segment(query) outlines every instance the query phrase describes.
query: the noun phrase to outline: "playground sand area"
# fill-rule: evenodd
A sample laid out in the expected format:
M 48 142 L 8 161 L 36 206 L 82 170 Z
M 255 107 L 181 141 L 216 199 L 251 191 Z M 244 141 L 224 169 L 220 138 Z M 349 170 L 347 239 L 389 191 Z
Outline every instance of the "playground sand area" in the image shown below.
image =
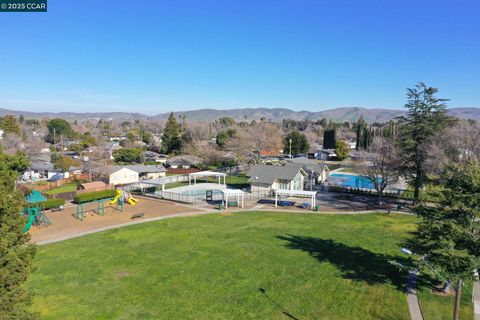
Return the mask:
M 75 217 L 76 205 L 68 205 L 62 212 L 46 212 L 46 216 L 51 220 L 52 224 L 47 226 L 43 225 L 38 227 L 34 226 L 29 231 L 32 242 L 37 243 L 52 241 L 70 236 L 81 235 L 96 230 L 117 225 L 121 225 L 147 219 L 184 213 L 193 213 L 202 211 L 192 207 L 167 201 L 138 197 L 138 202 L 134 205 L 125 204 L 122 212 L 118 211 L 115 205 L 111 205 L 105 202 L 105 215 L 97 214 L 97 203 L 92 203 L 85 205 L 85 217 L 83 222 Z M 132 219 L 132 215 L 143 214 L 143 218 Z

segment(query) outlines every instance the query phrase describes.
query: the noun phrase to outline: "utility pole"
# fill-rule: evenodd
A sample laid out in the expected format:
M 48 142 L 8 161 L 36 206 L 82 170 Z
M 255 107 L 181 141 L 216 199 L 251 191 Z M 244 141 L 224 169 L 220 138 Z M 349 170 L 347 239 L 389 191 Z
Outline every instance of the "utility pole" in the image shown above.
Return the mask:
M 459 279 L 457 285 L 455 299 L 455 304 L 454 311 L 453 320 L 458 320 L 459 318 L 460 307 L 461 301 L 462 279 Z

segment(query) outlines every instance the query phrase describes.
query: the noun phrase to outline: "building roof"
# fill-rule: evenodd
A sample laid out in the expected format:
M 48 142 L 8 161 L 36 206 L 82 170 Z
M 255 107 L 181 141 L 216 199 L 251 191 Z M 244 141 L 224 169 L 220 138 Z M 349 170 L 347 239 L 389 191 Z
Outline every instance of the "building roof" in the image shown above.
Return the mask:
M 31 165 L 31 169 L 33 170 L 42 171 L 53 171 L 54 169 L 54 164 L 48 161 L 32 161 Z
M 114 166 L 112 170 L 111 171 L 112 173 L 119 170 L 123 168 L 126 168 L 139 173 L 139 174 L 146 173 L 152 173 L 167 172 L 166 168 L 162 165 L 125 165 L 123 166 Z
M 79 184 L 86 190 L 92 190 L 96 189 L 105 188 L 106 184 L 102 181 L 96 181 L 92 182 L 85 183 Z
M 180 156 L 177 156 L 169 159 L 168 162 L 171 165 L 195 165 L 201 162 L 201 159 L 198 157 L 190 155 L 184 155 Z
M 311 171 L 315 173 L 320 173 L 324 171 L 325 170 L 329 170 L 328 166 L 324 164 L 321 164 L 316 161 L 309 159 L 304 159 L 306 160 L 310 160 L 312 161 L 298 162 L 287 162 L 286 166 L 296 167 L 300 167 L 307 171 Z
M 249 182 L 257 182 L 261 183 L 272 184 L 278 179 L 293 180 L 300 170 L 305 176 L 304 170 L 300 167 L 294 166 L 283 166 L 261 165 L 254 165 L 248 174 L 249 176 Z

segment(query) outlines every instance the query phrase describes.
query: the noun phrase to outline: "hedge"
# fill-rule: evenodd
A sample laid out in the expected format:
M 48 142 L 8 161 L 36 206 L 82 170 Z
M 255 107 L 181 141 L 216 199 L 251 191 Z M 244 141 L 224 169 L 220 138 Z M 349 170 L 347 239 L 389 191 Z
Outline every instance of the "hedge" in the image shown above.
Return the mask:
M 74 201 L 74 203 L 78 204 L 92 201 L 104 199 L 108 198 L 112 198 L 116 196 L 116 190 L 112 190 L 108 189 L 110 190 L 104 190 L 93 192 L 89 192 L 85 193 L 75 196 Z
M 59 198 L 55 199 L 49 199 L 42 203 L 43 206 L 45 210 L 51 209 L 53 208 L 57 208 L 64 205 L 66 200 Z

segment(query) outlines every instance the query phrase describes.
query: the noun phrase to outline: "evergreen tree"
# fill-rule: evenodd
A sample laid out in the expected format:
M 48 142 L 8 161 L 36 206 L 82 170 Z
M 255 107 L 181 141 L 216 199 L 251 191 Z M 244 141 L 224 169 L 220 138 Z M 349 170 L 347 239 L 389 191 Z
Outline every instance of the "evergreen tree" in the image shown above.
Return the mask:
M 177 121 L 175 117 L 173 111 L 169 116 L 163 133 L 162 142 L 162 153 L 169 154 L 173 153 L 178 154 L 182 147 L 182 132 L 181 127 Z
M 28 310 L 30 299 L 25 288 L 25 283 L 32 269 L 32 261 L 35 254 L 35 246 L 28 243 L 30 234 L 21 232 L 26 222 L 23 217 L 19 213 L 23 203 L 23 197 L 21 193 L 14 190 L 14 185 L 17 175 L 25 170 L 28 166 L 28 161 L 23 154 L 17 154 L 13 156 L 4 155 L 0 149 L 0 253 L 0 319 L 34 319 L 37 317 Z
M 2 118 L 1 125 L 2 130 L 3 128 L 4 134 L 10 133 L 13 133 L 17 135 L 20 135 L 20 127 L 18 122 L 16 118 L 12 115 L 6 115 L 6 116 Z
M 341 161 L 348 158 L 350 153 L 350 147 L 345 141 L 341 140 L 340 140 L 336 142 L 336 145 L 335 152 L 337 156 L 337 160 Z
M 408 110 L 406 116 L 401 118 L 402 126 L 401 138 L 402 156 L 402 171 L 411 182 L 414 188 L 414 206 L 420 199 L 420 191 L 428 180 L 426 162 L 428 158 L 428 154 L 426 146 L 430 138 L 442 131 L 446 126 L 449 119 L 446 114 L 446 99 L 437 98 L 435 95 L 438 91 L 436 88 L 428 87 L 423 83 L 419 83 L 413 88 L 407 89 L 407 102 L 405 106 Z
M 326 149 L 335 149 L 336 147 L 336 130 L 333 128 L 331 128 L 324 131 L 323 148 Z
M 284 153 L 290 152 L 290 139 L 291 141 L 291 153 L 292 155 L 300 153 L 304 153 L 308 152 L 309 146 L 309 144 L 305 134 L 301 133 L 296 130 L 294 130 L 285 136 L 284 141 Z
M 46 138 L 47 142 L 51 143 L 55 143 L 59 142 L 61 138 L 73 138 L 75 135 L 75 133 L 71 126 L 69 122 L 63 119 L 57 118 L 58 119 L 53 119 L 49 121 L 47 125 L 48 133 Z
M 408 243 L 409 247 L 416 253 L 423 256 L 449 280 L 471 279 L 473 270 L 480 267 L 480 166 L 478 161 L 471 161 L 464 165 L 456 164 L 449 167 L 443 175 L 442 184 L 444 188 L 440 205 L 436 206 L 418 206 L 414 210 L 422 219 L 419 223 L 413 238 Z
M 356 124 L 356 150 L 360 150 L 365 149 L 363 137 L 364 131 L 364 129 L 366 125 L 366 123 L 362 115 L 361 115 L 357 121 Z

